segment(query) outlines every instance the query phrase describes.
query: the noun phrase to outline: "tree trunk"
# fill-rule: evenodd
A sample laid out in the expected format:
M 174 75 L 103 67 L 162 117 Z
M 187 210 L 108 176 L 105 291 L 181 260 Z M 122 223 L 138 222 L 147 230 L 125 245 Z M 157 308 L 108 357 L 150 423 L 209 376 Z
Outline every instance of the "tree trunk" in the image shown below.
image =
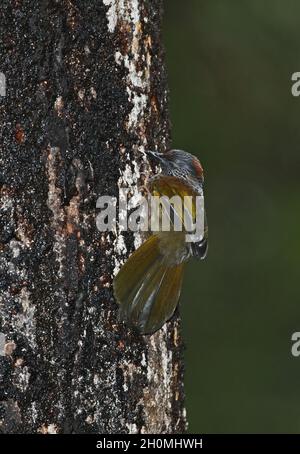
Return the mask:
M 0 8 L 0 70 L 6 77 L 6 97 L 0 97 L 1 125 L 0 188 L 1 192 L 0 267 L 1 272 L 0 332 L 0 430 L 4 433 L 183 433 L 186 425 L 184 405 L 182 343 L 177 315 L 154 336 L 138 336 L 117 320 L 118 307 L 113 298 L 112 277 L 140 241 L 139 235 L 99 232 L 96 227 L 96 200 L 101 195 L 117 196 L 120 185 L 130 188 L 133 196 L 150 168 L 142 152 L 146 148 L 164 150 L 169 146 L 169 125 L 167 107 L 167 89 L 160 33 L 163 0 L 46 0 L 35 2 L 28 0 L 2 0 Z

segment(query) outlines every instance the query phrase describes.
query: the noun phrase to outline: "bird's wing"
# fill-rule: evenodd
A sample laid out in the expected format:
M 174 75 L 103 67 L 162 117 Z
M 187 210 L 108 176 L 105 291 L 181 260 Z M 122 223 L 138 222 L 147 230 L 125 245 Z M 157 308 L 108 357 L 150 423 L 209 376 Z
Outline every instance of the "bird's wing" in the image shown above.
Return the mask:
M 171 216 L 170 220 L 174 225 L 174 216 L 175 214 L 184 226 L 184 208 L 190 217 L 192 222 L 195 222 L 196 214 L 196 196 L 200 195 L 193 186 L 187 183 L 183 178 L 172 176 L 161 175 L 159 174 L 148 181 L 148 187 L 151 195 L 161 197 L 165 196 L 172 201 L 173 196 L 179 196 L 179 206 L 175 203 L 170 205 L 171 211 Z
M 148 185 L 149 190 L 152 195 L 161 197 L 166 195 L 170 200 L 174 196 L 179 196 L 181 200 L 185 203 L 185 209 L 190 217 L 192 222 L 195 223 L 197 211 L 196 208 L 196 196 L 200 195 L 194 186 L 191 185 L 182 178 L 174 176 L 168 176 L 160 174 L 149 180 Z M 208 246 L 208 228 L 206 215 L 204 211 L 204 237 L 199 241 L 192 242 L 192 252 L 195 257 L 202 259 L 206 257 Z M 184 211 L 176 209 L 176 204 L 171 206 L 171 211 L 170 221 L 174 226 L 174 220 L 176 214 L 184 226 Z M 185 198 L 186 196 L 190 196 L 190 198 Z

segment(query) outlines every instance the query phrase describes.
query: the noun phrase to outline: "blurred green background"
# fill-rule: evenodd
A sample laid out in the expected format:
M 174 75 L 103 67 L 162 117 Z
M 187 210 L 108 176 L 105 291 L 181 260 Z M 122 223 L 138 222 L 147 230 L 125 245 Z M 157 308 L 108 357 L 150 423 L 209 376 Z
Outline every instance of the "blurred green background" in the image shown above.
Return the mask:
M 198 154 L 206 172 L 206 203 L 208 216 L 210 244 L 206 262 L 194 262 L 188 265 L 181 302 L 186 348 L 186 392 L 190 432 L 219 433 L 300 432 L 300 359 L 291 355 L 291 334 L 300 330 L 300 272 L 299 268 L 300 246 L 299 236 L 300 216 L 300 99 L 291 96 L 291 74 L 300 70 L 300 1 L 295 0 L 165 0 L 164 36 L 167 58 L 171 96 L 170 104 L 173 127 L 173 146 Z

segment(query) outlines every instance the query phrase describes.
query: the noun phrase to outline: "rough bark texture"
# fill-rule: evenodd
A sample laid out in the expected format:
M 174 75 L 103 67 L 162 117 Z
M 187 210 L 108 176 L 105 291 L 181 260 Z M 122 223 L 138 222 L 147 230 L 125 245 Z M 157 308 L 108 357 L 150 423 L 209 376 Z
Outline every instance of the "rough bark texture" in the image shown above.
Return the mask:
M 130 187 L 134 196 L 143 176 L 150 169 L 141 152 L 147 148 L 164 150 L 169 144 L 169 126 L 167 108 L 167 89 L 160 35 L 162 0 L 2 0 L 0 8 L 0 69 L 7 79 L 7 96 L 0 99 L 1 128 L 0 185 L 1 194 L 0 265 L 1 300 L 0 305 L 0 430 L 5 433 L 167 433 L 184 432 L 186 423 L 184 411 L 182 345 L 178 318 L 174 319 L 152 337 L 143 337 L 134 334 L 117 321 L 117 306 L 113 299 L 112 277 L 140 241 L 138 235 L 99 232 L 96 227 L 96 200 L 99 195 L 117 195 L 119 186 Z

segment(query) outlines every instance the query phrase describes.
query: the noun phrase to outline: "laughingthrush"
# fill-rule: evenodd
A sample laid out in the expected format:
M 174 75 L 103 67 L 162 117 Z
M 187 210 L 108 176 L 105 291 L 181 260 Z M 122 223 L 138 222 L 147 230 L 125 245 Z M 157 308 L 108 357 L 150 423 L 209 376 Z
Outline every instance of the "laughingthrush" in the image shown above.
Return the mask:
M 148 239 L 132 254 L 114 279 L 114 292 L 116 299 L 120 306 L 120 318 L 143 334 L 151 334 L 161 328 L 163 324 L 171 318 L 176 308 L 180 296 L 185 262 L 193 256 L 202 260 L 206 256 L 208 244 L 208 234 L 206 217 L 204 223 L 204 234 L 200 240 L 186 242 L 186 231 L 184 227 L 179 231 L 172 230 L 152 232 Z M 191 196 L 192 202 L 188 208 L 190 216 L 194 221 L 196 214 L 196 196 L 203 196 L 203 187 L 204 179 L 202 166 L 196 157 L 182 150 L 171 150 L 165 153 L 147 152 L 150 162 L 160 167 L 161 171 L 147 182 L 147 190 L 151 195 L 160 197 L 165 196 L 171 199 L 175 195 L 180 196 L 183 202 L 186 196 Z M 171 224 L 174 217 L 170 216 Z

